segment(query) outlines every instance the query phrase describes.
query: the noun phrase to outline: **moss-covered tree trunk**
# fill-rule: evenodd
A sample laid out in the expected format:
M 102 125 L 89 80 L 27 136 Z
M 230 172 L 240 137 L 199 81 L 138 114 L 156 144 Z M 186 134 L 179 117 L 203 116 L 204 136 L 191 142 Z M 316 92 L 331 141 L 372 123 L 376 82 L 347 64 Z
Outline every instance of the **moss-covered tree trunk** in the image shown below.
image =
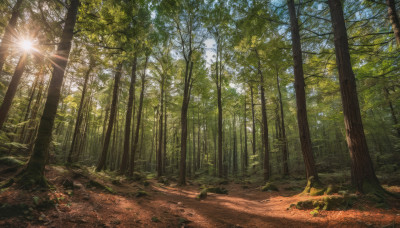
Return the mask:
M 330 10 L 332 24 L 334 35 L 334 40 L 336 56 L 336 61 L 338 69 L 341 94 L 346 132 L 346 137 L 351 159 L 352 182 L 359 192 L 366 193 L 370 191 L 374 191 L 381 188 L 380 184 L 375 174 L 373 166 L 368 149 L 366 139 L 364 133 L 359 104 L 356 87 L 356 82 L 351 63 L 349 50 L 347 33 L 343 13 L 342 5 L 340 0 L 329 0 L 328 2 Z
M 76 20 L 79 4 L 79 0 L 71 0 L 67 13 L 64 27 L 58 47 L 55 56 L 56 56 L 53 60 L 53 71 L 52 76 L 48 90 L 47 98 L 41 119 L 35 144 L 30 158 L 25 169 L 20 173 L 22 177 L 19 182 L 22 185 L 26 187 L 30 185 L 45 185 L 46 181 L 44 175 L 44 169 L 48 155 L 48 151 L 51 140 L 53 127 L 59 101 L 64 74 L 67 64 L 72 42 Z

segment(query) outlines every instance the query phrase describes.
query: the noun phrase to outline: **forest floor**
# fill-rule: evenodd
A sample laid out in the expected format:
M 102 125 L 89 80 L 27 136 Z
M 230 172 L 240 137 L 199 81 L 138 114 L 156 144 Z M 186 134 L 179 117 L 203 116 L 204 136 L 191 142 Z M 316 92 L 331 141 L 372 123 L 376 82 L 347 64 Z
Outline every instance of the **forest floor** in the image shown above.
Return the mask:
M 67 168 L 63 166 L 47 166 L 46 171 L 47 178 L 53 186 L 50 191 L 36 189 L 26 190 L 17 189 L 13 186 L 0 191 L 0 227 L 339 227 L 400 227 L 400 201 L 390 200 L 384 208 L 377 208 L 375 203 L 361 197 L 348 210 L 325 210 L 299 209 L 289 206 L 300 201 L 320 198 L 324 196 L 302 196 L 300 193 L 305 184 L 305 180 L 293 179 L 286 179 L 274 182 L 280 191 L 260 191 L 260 185 L 246 181 L 221 182 L 220 188 L 228 190 L 228 194 L 208 193 L 206 198 L 199 200 L 197 197 L 203 184 L 196 180 L 188 181 L 188 186 L 180 187 L 172 180 L 162 179 L 161 181 L 150 177 L 136 176 L 136 181 L 114 176 L 103 172 L 95 173 L 92 168 L 82 167 Z M 0 168 L 0 181 L 6 179 L 13 174 L 6 172 Z M 386 186 L 390 191 L 400 193 L 400 186 Z

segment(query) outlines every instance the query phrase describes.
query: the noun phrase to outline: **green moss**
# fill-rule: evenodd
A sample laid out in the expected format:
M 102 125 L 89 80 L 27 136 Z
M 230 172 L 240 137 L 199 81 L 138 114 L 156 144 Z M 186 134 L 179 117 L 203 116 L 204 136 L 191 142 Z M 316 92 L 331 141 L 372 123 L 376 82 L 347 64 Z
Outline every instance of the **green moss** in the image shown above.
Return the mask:
M 308 194 L 312 196 L 324 195 L 325 189 L 323 185 L 322 185 L 320 181 L 316 180 L 315 179 L 312 175 L 311 178 L 310 176 L 307 182 L 307 185 L 304 190 L 302 194 Z
M 197 195 L 196 199 L 201 200 L 201 199 L 205 199 L 207 196 L 207 189 L 203 189 L 199 194 L 200 195 Z
M 0 160 L 0 166 L 21 166 L 25 164 L 26 163 L 14 157 L 8 156 L 6 157 L 1 157 Z
M 161 221 L 157 218 L 158 217 L 153 216 L 151 219 L 152 222 L 156 222 L 157 223 Z
M 90 188 L 92 187 L 105 191 L 109 193 L 114 194 L 115 192 L 112 188 L 102 184 L 96 181 L 92 180 L 91 180 L 87 183 L 86 187 Z
M 265 184 L 265 186 L 261 187 L 261 191 L 279 191 L 279 189 L 273 184 L 268 182 L 268 183 Z
M 209 187 L 208 189 L 207 187 L 207 192 L 209 192 L 219 194 L 228 194 L 228 190 L 223 187 Z
M 135 195 L 135 196 L 139 198 L 140 197 L 148 196 L 149 195 L 146 191 L 142 190 L 140 190 L 136 192 Z
M 297 209 L 305 209 L 326 210 L 335 210 L 337 209 L 344 210 L 352 207 L 353 204 L 356 199 L 355 195 L 347 197 L 335 196 L 328 196 L 318 199 L 312 199 L 304 201 L 300 201 L 295 205 Z

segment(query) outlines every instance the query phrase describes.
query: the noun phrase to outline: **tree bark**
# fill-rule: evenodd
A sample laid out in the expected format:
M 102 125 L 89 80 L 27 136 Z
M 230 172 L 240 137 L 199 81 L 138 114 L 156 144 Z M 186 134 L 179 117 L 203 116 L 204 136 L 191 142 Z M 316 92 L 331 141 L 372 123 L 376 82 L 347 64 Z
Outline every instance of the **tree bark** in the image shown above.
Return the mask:
M 141 76 L 141 91 L 139 99 L 139 104 L 137 116 L 137 122 L 135 130 L 135 136 L 131 152 L 131 156 L 129 170 L 129 176 L 132 176 L 134 171 L 135 165 L 135 155 L 137 150 L 139 137 L 139 133 L 141 121 L 143 105 L 144 94 L 145 90 L 146 77 L 146 73 L 148 61 L 149 56 L 146 56 L 145 63 L 145 64 L 142 75 Z M 142 131 L 143 133 L 143 128 Z
M 264 77 L 261 70 L 261 61 L 259 57 L 258 59 L 258 73 L 260 77 L 260 83 L 261 103 L 262 122 L 263 124 L 263 133 L 262 138 L 264 150 L 263 174 L 264 180 L 265 181 L 269 180 L 270 175 L 269 154 L 269 150 L 268 129 L 268 122 L 266 108 L 265 94 L 264 83 Z M 257 50 L 256 52 L 257 56 L 258 56 Z
M 116 70 L 115 75 L 112 101 L 110 111 L 108 124 L 103 145 L 101 156 L 98 164 L 96 168 L 96 172 L 100 171 L 105 168 L 106 160 L 107 158 L 109 145 L 114 124 L 116 117 L 118 95 L 119 87 L 122 71 L 122 63 L 119 63 Z
M 74 132 L 70 149 L 67 161 L 68 161 L 68 163 L 76 162 L 77 160 L 76 152 L 78 144 L 77 142 L 77 138 L 80 132 L 80 129 L 82 122 L 83 117 L 82 114 L 83 105 L 85 101 L 85 98 L 87 90 L 87 86 L 89 79 L 89 77 L 93 67 L 93 65 L 92 60 L 89 65 L 89 68 L 86 73 L 82 90 L 81 97 L 76 120 Z
M 253 87 L 250 83 L 251 100 L 252 114 L 252 144 L 253 156 L 257 155 L 256 154 L 256 134 L 255 123 L 255 119 L 254 100 Z M 253 170 L 255 170 L 255 165 L 253 165 Z
M 11 106 L 14 97 L 25 68 L 27 60 L 27 53 L 24 53 L 20 58 L 8 87 L 2 104 L 0 107 L 0 130 L 1 130 Z
M 179 178 L 178 182 L 181 186 L 186 184 L 186 165 L 187 143 L 187 116 L 190 98 L 190 89 L 192 81 L 191 79 L 192 75 L 193 61 L 192 63 L 191 58 L 188 59 L 191 61 L 187 61 L 186 64 L 185 77 L 184 90 L 182 106 L 181 111 L 181 154 L 180 161 L 179 174 Z
M 311 140 L 307 116 L 306 101 L 304 76 L 302 54 L 298 21 L 295 10 L 294 0 L 288 0 L 288 4 L 290 19 L 291 28 L 292 44 L 293 59 L 294 65 L 295 87 L 296 97 L 298 126 L 302 152 L 306 170 L 307 179 L 313 176 L 315 181 L 319 181 L 318 175 L 315 164 L 314 156 L 313 156 Z
M 7 57 L 9 53 L 8 52 L 9 47 L 12 43 L 12 37 L 14 33 L 15 35 L 15 28 L 18 18 L 20 14 L 21 6 L 24 0 L 17 0 L 12 10 L 12 14 L 7 26 L 5 29 L 3 37 L 1 40 L 0 47 L 0 77 L 1 77 L 4 64 Z
M 382 188 L 375 174 L 373 166 L 368 149 L 366 139 L 364 133 L 362 121 L 356 87 L 356 82 L 351 63 L 348 45 L 348 40 L 343 13 L 342 5 L 340 0 L 329 0 L 328 2 L 330 10 L 332 24 L 334 35 L 334 40 L 336 56 L 336 60 L 339 74 L 339 79 L 342 101 L 347 142 L 350 153 L 351 160 L 352 182 L 359 192 L 364 193 Z
M 133 108 L 133 104 L 135 97 L 136 72 L 137 59 L 136 54 L 135 56 L 132 63 L 131 80 L 130 84 L 128 100 L 126 116 L 125 128 L 124 141 L 124 148 L 119 172 L 122 174 L 125 174 L 128 168 L 129 155 L 130 143 L 131 124 Z M 133 128 L 132 126 L 132 130 L 133 132 Z
M 395 0 L 386 0 L 386 4 L 388 5 L 388 13 L 390 21 L 392 25 L 393 32 L 395 36 L 398 48 L 400 45 L 400 23 L 398 15 L 396 9 Z
M 283 168 L 283 175 L 285 176 L 289 175 L 288 160 L 288 156 L 287 139 L 286 135 L 284 117 L 283 104 L 281 91 L 280 86 L 280 82 L 278 72 L 277 70 L 277 78 L 276 76 L 277 82 L 278 94 L 280 110 L 281 118 L 281 125 L 282 143 L 283 143 L 282 148 Z
M 248 163 L 248 156 L 247 139 L 247 107 L 246 100 L 246 96 L 245 94 L 244 101 L 244 122 L 243 120 L 244 128 L 244 159 L 244 168 L 243 173 L 245 174 L 247 173 Z
M 157 177 L 161 177 L 163 175 L 162 160 L 163 160 L 162 155 L 163 145 L 162 147 L 163 139 L 163 133 L 164 135 L 163 126 L 164 128 L 163 124 L 164 98 L 164 89 L 165 75 L 161 75 L 161 79 L 160 88 L 161 89 L 160 94 L 160 105 L 159 124 L 159 133 L 158 144 L 159 144 L 157 152 Z
M 48 154 L 49 147 L 56 114 L 65 70 L 67 64 L 72 42 L 74 29 L 79 5 L 79 0 L 71 0 L 67 13 L 65 24 L 60 41 L 55 56 L 53 59 L 53 71 L 52 76 L 48 90 L 48 94 L 43 113 L 40 123 L 37 137 L 32 154 L 26 168 L 22 173 L 21 184 L 26 185 L 26 179 L 31 180 L 28 185 L 33 185 L 37 184 L 45 186 L 46 182 L 44 175 L 44 170 Z

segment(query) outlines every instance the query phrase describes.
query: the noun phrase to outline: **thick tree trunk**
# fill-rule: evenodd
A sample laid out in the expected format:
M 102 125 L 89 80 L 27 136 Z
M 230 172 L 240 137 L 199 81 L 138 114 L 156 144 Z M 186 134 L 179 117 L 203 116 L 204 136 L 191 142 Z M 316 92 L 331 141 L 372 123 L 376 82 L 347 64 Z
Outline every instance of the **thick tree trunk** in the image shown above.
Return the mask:
M 160 87 L 161 91 L 160 92 L 160 105 L 159 124 L 159 136 L 158 141 L 157 160 L 157 177 L 161 177 L 163 175 L 162 162 L 163 158 L 162 157 L 162 153 L 163 145 L 162 147 L 163 139 L 163 133 L 164 135 L 163 126 L 163 122 L 164 100 L 164 89 L 165 75 L 162 75 Z
M 281 128 L 282 144 L 283 142 L 282 148 L 283 168 L 283 175 L 285 176 L 289 175 L 288 160 L 288 156 L 287 139 L 286 135 L 284 117 L 283 104 L 279 78 L 278 71 L 277 72 L 277 78 L 276 76 L 277 82 L 278 94 L 280 110 L 281 118 Z
M 23 176 L 20 182 L 22 185 L 26 185 L 26 179 L 30 180 L 29 185 L 37 184 L 42 185 L 47 184 L 44 175 L 44 170 L 48 154 L 48 149 L 51 141 L 51 137 L 59 100 L 60 96 L 61 88 L 64 76 L 64 72 L 67 64 L 72 42 L 74 29 L 79 5 L 79 0 L 71 0 L 67 13 L 65 24 L 58 48 L 55 55 L 57 57 L 53 59 L 53 71 L 52 76 L 48 90 L 48 94 L 43 113 L 40 123 L 37 137 L 32 154 L 25 170 L 22 174 Z
M 129 176 L 132 176 L 134 171 L 135 165 L 135 155 L 137 150 L 139 137 L 139 133 L 141 121 L 143 105 L 144 94 L 145 90 L 146 77 L 146 73 L 148 61 L 149 56 L 146 56 L 145 63 L 145 64 L 142 75 L 141 76 L 141 91 L 139 99 L 139 104 L 137 116 L 137 122 L 135 130 L 135 136 L 131 152 L 131 156 L 129 170 Z M 142 132 L 143 134 L 143 130 L 142 128 Z
M 135 55 L 132 65 L 131 79 L 129 91 L 128 101 L 127 108 L 125 125 L 124 144 L 124 148 L 119 172 L 124 175 L 128 168 L 130 143 L 131 137 L 130 138 L 131 128 L 131 124 L 133 108 L 133 104 L 135 97 L 136 72 L 137 59 Z M 132 130 L 133 132 L 133 128 L 132 126 Z
M 113 91 L 112 100 L 110 111 L 109 119 L 107 128 L 104 140 L 103 145 L 101 156 L 98 164 L 96 168 L 96 172 L 100 171 L 105 168 L 106 160 L 107 160 L 108 150 L 109 146 L 114 123 L 116 117 L 117 105 L 119 87 L 122 71 L 122 63 L 119 63 L 116 70 L 115 75 Z
M 306 170 L 307 179 L 313 176 L 315 181 L 318 181 L 318 174 L 316 169 L 314 157 L 312 151 L 311 139 L 309 129 L 308 121 L 307 116 L 306 101 L 304 76 L 303 67 L 302 54 L 299 29 L 298 20 L 296 15 L 295 10 L 294 0 L 288 0 L 288 4 L 290 19 L 291 27 L 292 45 L 293 59 L 294 65 L 295 87 L 296 97 L 298 126 L 302 152 Z
M 1 40 L 0 47 L 0 77 L 1 77 L 4 64 L 6 59 L 8 55 L 8 50 L 12 43 L 12 37 L 14 33 L 15 35 L 15 27 L 21 10 L 21 6 L 24 0 L 17 0 L 12 10 L 12 14 L 7 26 L 5 29 L 3 37 Z
M 10 109 L 13 99 L 17 90 L 19 83 L 24 71 L 26 65 L 27 59 L 27 55 L 25 52 L 20 58 L 8 87 L 2 104 L 0 107 L 0 131 L 6 119 L 8 113 Z
M 84 82 L 82 90 L 81 97 L 76 120 L 74 132 L 70 149 L 67 161 L 68 161 L 68 163 L 76 162 L 77 160 L 76 152 L 78 144 L 77 142 L 78 140 L 77 138 L 80 133 L 80 130 L 82 122 L 83 117 L 82 112 L 83 105 L 85 101 L 85 98 L 87 90 L 87 86 L 89 79 L 90 74 L 92 70 L 93 67 L 92 62 L 92 60 L 86 73 L 85 75 Z
M 332 24 L 334 35 L 334 40 L 336 56 L 336 60 L 339 74 L 339 79 L 342 101 L 347 142 L 350 153 L 352 164 L 351 168 L 352 172 L 352 182 L 360 193 L 365 193 L 382 188 L 375 174 L 372 162 L 368 151 L 366 139 L 364 133 L 356 87 L 356 82 L 351 63 L 347 35 L 341 2 L 340 0 L 329 0 L 328 2 L 330 10 Z
M 388 13 L 390 21 L 392 25 L 393 32 L 395 36 L 397 44 L 397 46 L 400 46 L 400 23 L 398 15 L 396 9 L 395 0 L 386 0 L 386 4 L 388 5 Z
M 262 138 L 264 153 L 263 169 L 263 173 L 264 181 L 266 181 L 269 179 L 270 175 L 269 153 L 269 149 L 268 130 L 268 122 L 266 108 L 265 94 L 264 87 L 264 77 L 261 70 L 261 63 L 259 58 L 258 61 L 258 73 L 260 77 L 260 83 L 261 103 L 261 109 L 262 117 L 263 131 Z

